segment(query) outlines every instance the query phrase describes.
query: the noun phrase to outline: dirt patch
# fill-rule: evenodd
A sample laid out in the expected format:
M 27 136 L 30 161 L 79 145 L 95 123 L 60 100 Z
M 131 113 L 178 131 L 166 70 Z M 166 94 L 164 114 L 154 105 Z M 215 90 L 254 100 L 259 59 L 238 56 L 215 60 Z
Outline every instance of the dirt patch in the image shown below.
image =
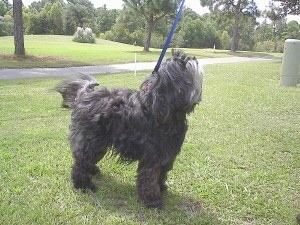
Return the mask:
M 62 60 L 66 60 L 66 58 L 57 56 L 31 56 L 33 55 L 18 56 L 11 54 L 0 54 L 0 60 L 6 60 L 23 61 L 34 61 L 38 62 L 49 61 L 57 60 L 55 61 Z

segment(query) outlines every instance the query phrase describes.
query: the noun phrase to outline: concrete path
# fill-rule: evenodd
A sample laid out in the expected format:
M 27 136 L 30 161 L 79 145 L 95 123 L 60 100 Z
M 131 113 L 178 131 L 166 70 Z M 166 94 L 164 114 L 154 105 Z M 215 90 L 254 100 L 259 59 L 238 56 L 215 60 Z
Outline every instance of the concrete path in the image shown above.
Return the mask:
M 80 73 L 94 75 L 92 74 L 100 74 L 115 73 L 133 71 L 149 70 L 153 70 L 157 62 L 148 62 L 146 63 L 141 63 L 133 64 L 135 63 L 118 64 L 102 66 L 88 66 L 78 67 L 56 68 L 43 68 L 21 69 L 6 69 L 0 70 L 0 79 L 7 79 L 26 78 L 49 77 L 62 77 L 76 75 Z M 227 58 L 213 58 L 199 59 L 198 62 L 204 66 L 210 64 L 234 63 L 241 62 L 259 61 L 268 60 L 274 60 L 275 58 L 248 57 L 229 57 Z

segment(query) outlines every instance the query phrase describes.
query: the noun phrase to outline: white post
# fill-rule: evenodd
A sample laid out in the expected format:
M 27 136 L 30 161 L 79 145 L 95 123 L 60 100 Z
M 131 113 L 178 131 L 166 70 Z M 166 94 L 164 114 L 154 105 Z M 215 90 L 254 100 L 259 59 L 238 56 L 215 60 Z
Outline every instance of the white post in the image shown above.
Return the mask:
M 282 61 L 281 76 L 280 82 L 281 86 L 296 86 L 298 85 L 296 84 L 300 82 L 300 40 L 294 39 L 288 39 L 285 41 L 284 48 L 284 52 Z
M 137 64 L 136 66 L 137 62 L 137 54 L 135 52 L 135 77 L 137 73 Z

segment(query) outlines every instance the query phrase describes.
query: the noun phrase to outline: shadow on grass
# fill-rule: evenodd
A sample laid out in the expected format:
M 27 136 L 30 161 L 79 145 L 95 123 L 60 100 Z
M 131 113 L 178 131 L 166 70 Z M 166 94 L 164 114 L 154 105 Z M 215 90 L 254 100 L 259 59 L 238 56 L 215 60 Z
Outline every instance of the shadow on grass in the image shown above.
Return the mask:
M 14 55 L 4 54 L 0 54 L 0 68 L 4 69 L 21 68 L 43 68 L 47 67 L 54 68 L 68 67 L 75 66 L 90 66 L 95 64 L 88 63 L 84 61 L 79 61 L 71 60 L 65 57 L 55 56 L 37 56 L 27 55 L 20 57 L 18 57 Z
M 109 175 L 100 174 L 93 178 L 98 189 L 96 193 L 89 192 L 87 193 L 90 197 L 92 204 L 99 208 L 109 212 L 111 214 L 115 213 L 125 218 L 134 218 L 134 221 L 143 224 L 217 224 L 221 224 L 216 215 L 204 208 L 203 203 L 196 199 L 191 198 L 186 194 L 180 194 L 172 192 L 172 190 L 168 190 L 164 196 L 165 206 L 163 210 L 151 209 L 147 208 L 138 203 L 136 191 L 134 185 L 130 184 L 121 183 Z
M 234 52 L 228 51 L 227 54 L 232 56 L 245 57 L 254 57 L 265 58 L 276 59 L 280 59 L 280 57 L 277 57 L 271 54 L 262 52 Z M 218 54 L 217 51 L 216 54 Z M 225 52 L 221 53 L 224 54 L 224 53 Z
M 156 56 L 160 54 L 161 52 L 162 51 L 158 49 L 158 50 L 147 51 L 139 50 L 134 50 L 124 51 L 127 53 L 135 53 L 143 55 L 152 55 Z

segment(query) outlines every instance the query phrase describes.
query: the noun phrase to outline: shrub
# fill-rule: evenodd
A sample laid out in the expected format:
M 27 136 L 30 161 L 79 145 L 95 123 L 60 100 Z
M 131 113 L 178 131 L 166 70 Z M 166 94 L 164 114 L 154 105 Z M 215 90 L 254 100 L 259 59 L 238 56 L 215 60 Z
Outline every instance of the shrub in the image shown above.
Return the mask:
M 13 35 L 14 31 L 14 27 L 13 20 L 11 16 L 6 15 L 3 17 L 0 16 L 0 36 L 9 36 Z
M 275 50 L 275 43 L 273 41 L 269 40 L 267 41 L 257 42 L 255 47 L 255 51 L 262 52 L 274 52 Z
M 150 46 L 153 48 L 162 48 L 165 42 L 165 38 L 160 34 L 153 32 L 152 35 L 150 43 Z
M 91 28 L 88 28 L 84 29 L 80 27 L 78 27 L 76 32 L 75 32 L 73 40 L 74 42 L 85 43 L 95 43 L 96 41 L 95 34 L 93 33 Z
M 230 36 L 227 31 L 223 31 L 220 37 L 220 38 L 222 49 L 227 50 L 229 50 L 231 47 L 231 40 Z
M 105 32 L 105 36 L 104 34 L 105 38 L 104 39 L 112 41 L 114 41 L 114 35 L 112 31 L 109 31 Z
M 14 31 L 13 30 L 13 23 L 11 22 L 1 21 L 0 19 L 0 36 L 9 36 L 13 35 Z
M 100 39 L 106 39 L 105 33 L 100 33 L 99 36 Z

